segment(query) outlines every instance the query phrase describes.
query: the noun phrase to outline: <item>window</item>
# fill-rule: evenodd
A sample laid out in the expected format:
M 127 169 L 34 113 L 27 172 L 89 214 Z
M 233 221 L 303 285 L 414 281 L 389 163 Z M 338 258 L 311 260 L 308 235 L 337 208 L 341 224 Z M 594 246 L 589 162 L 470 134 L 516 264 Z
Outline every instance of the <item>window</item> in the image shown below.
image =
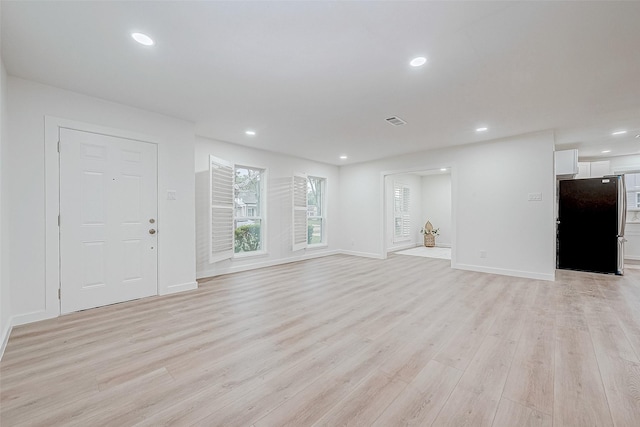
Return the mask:
M 410 239 L 410 188 L 403 184 L 395 182 L 394 185 L 394 191 L 393 195 L 394 201 L 394 242 L 406 241 Z
M 245 253 L 261 251 L 264 247 L 263 243 L 264 223 L 263 213 L 264 209 L 263 187 L 264 179 L 264 170 L 255 168 L 240 166 L 235 166 L 234 194 L 234 253 Z
M 625 184 L 627 195 L 627 209 L 634 211 L 640 209 L 640 172 L 633 172 L 629 173 L 625 173 Z
M 225 160 L 210 156 L 210 221 L 209 262 L 213 263 L 231 258 L 236 254 L 245 253 L 249 254 L 264 251 L 265 247 L 265 206 L 264 199 L 265 177 L 265 170 L 256 168 L 234 165 Z
M 626 223 L 640 223 L 640 171 L 634 170 L 636 171 L 626 171 L 624 172 L 627 201 L 627 208 Z
M 326 183 L 326 179 L 317 177 L 309 176 L 307 180 L 307 241 L 308 245 L 321 244 L 325 243 L 325 209 L 324 196 Z
M 326 179 L 317 177 L 309 177 L 304 174 L 295 174 L 292 179 L 293 231 L 293 241 L 292 250 L 294 251 L 305 248 L 311 245 L 318 245 L 326 243 L 326 227 L 325 223 L 326 213 L 325 203 Z

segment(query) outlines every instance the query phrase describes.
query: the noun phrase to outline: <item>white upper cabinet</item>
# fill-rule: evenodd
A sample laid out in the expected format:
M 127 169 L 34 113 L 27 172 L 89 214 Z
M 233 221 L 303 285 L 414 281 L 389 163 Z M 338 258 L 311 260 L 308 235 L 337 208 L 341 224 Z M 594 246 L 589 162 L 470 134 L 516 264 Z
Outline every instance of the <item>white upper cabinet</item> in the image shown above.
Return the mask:
M 574 178 L 593 178 L 602 177 L 606 175 L 610 175 L 612 173 L 611 170 L 610 161 L 609 160 L 605 161 L 585 162 L 578 162 L 579 169 L 579 173 Z
M 606 175 L 611 175 L 610 161 L 606 161 L 601 161 L 591 162 L 591 177 L 602 177 Z
M 561 175 L 570 175 L 572 176 L 578 173 L 578 149 L 573 149 L 571 150 L 555 151 L 554 155 L 555 157 L 555 172 L 556 176 Z

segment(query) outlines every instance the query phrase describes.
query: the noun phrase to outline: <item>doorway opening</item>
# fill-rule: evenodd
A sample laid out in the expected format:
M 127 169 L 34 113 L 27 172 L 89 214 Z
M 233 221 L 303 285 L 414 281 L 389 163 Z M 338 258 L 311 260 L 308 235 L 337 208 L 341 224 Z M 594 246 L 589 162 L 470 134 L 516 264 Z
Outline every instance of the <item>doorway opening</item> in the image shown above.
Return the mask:
M 451 260 L 454 237 L 451 167 L 406 172 L 390 173 L 384 175 L 384 254 L 394 253 L 404 255 Z

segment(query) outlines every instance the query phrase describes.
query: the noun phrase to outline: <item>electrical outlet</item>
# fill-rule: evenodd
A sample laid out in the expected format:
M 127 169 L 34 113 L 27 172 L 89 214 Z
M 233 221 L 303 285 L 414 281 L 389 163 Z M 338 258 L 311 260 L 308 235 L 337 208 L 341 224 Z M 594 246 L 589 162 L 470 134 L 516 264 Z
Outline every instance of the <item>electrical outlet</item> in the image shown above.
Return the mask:
M 529 193 L 528 196 L 528 201 L 542 201 L 542 193 Z
M 167 190 L 167 200 L 176 200 L 177 194 L 178 193 L 174 190 Z
M 480 253 L 480 258 L 486 258 L 487 256 L 487 252 L 485 250 L 481 250 Z

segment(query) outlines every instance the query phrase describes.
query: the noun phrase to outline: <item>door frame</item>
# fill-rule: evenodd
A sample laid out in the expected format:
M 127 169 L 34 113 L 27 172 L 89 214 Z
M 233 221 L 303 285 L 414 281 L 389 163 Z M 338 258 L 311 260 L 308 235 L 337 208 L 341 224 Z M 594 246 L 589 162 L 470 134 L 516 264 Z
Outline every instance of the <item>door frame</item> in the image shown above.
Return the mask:
M 389 245 L 386 238 L 389 218 L 386 209 L 386 201 L 389 196 L 386 191 L 385 178 L 389 176 L 423 171 L 440 169 L 445 166 L 439 165 L 428 165 L 420 167 L 414 167 L 406 169 L 388 170 L 380 172 L 380 195 L 379 197 L 382 222 L 379 232 L 380 240 L 382 244 L 380 259 L 387 259 Z M 452 219 L 451 230 L 451 268 L 457 268 L 457 250 L 458 246 L 457 239 L 457 178 L 457 163 L 450 161 L 446 161 L 447 166 L 451 179 L 451 215 Z
M 159 178 L 159 140 L 151 136 L 125 130 L 51 116 L 44 116 L 45 134 L 45 162 L 44 166 L 45 170 L 45 262 L 45 312 L 37 312 L 25 315 L 22 323 L 30 322 L 60 316 L 61 310 L 59 295 L 60 283 L 60 241 L 58 220 L 60 212 L 60 165 L 58 148 L 59 134 L 61 128 L 93 133 L 155 144 L 157 148 L 156 169 L 156 183 Z M 156 294 L 158 294 L 159 276 L 156 282 Z M 159 201 L 159 194 L 157 194 L 157 204 Z M 157 206 L 159 216 L 159 206 Z M 159 223 L 161 218 L 157 218 Z

